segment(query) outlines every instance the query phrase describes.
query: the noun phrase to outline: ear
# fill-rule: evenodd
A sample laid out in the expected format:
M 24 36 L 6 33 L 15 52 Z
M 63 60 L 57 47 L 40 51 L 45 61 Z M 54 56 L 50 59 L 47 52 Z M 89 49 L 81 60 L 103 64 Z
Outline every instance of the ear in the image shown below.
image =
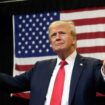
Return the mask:
M 76 40 L 73 40 L 73 44 L 76 44 Z

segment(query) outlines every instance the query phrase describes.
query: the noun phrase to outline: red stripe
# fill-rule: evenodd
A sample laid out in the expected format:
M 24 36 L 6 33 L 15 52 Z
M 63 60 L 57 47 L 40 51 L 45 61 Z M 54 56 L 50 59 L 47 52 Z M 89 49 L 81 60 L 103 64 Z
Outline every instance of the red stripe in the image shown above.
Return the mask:
M 27 71 L 31 69 L 32 67 L 32 65 L 20 65 L 16 64 L 15 67 L 16 70 L 21 71 Z
M 13 96 L 20 97 L 25 99 L 29 99 L 30 97 L 30 93 L 14 93 Z
M 72 13 L 77 12 L 75 13 L 81 12 L 88 11 L 92 11 L 96 10 L 94 11 L 99 10 L 104 10 L 105 8 L 105 7 L 88 7 L 90 8 L 85 7 L 87 8 L 82 8 L 69 10 L 61 10 L 61 13 Z
M 105 98 L 105 94 L 104 94 L 97 92 L 96 91 L 96 96 L 99 97 L 101 96 L 102 98 L 104 96 Z
M 92 39 L 101 38 L 105 38 L 105 32 L 95 32 L 93 33 L 83 33 L 77 34 L 77 40 L 88 39 Z
M 81 19 L 73 20 L 76 26 L 83 25 L 91 25 L 94 24 L 92 25 L 97 24 L 104 24 L 105 22 L 105 17 L 99 17 L 101 18 L 95 17 L 97 18 L 93 18 Z
M 77 51 L 80 53 L 98 53 L 98 51 L 101 55 L 101 52 L 105 52 L 105 46 L 97 46 L 95 47 L 87 47 L 77 48 Z

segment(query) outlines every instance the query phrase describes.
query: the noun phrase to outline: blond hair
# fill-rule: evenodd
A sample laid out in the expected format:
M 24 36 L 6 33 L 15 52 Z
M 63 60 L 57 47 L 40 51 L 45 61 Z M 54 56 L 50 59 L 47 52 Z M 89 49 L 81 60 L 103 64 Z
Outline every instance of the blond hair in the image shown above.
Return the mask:
M 49 34 L 52 27 L 53 29 L 53 25 L 54 26 L 62 24 L 65 24 L 69 26 L 70 28 L 71 34 L 75 39 L 76 37 L 76 33 L 75 26 L 74 22 L 70 20 L 71 21 L 59 20 L 57 21 L 55 21 L 50 24 L 48 28 L 48 30 Z

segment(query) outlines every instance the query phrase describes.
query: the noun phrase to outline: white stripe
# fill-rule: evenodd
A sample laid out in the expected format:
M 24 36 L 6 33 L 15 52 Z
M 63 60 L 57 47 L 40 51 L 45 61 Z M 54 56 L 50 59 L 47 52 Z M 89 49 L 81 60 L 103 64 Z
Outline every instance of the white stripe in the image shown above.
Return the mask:
M 49 59 L 56 58 L 56 56 L 46 56 L 42 57 L 37 57 L 23 58 L 15 58 L 16 65 L 17 64 L 26 65 L 31 65 L 35 64 L 35 62 L 44 60 Z
M 96 39 L 89 39 L 81 40 L 77 40 L 77 47 L 87 47 L 100 46 L 105 46 L 105 38 L 98 38 Z
M 105 9 L 100 9 L 98 10 L 85 10 L 81 12 L 82 11 L 78 12 L 73 12 L 69 13 L 71 12 L 67 13 L 61 13 L 60 15 L 60 19 L 63 20 L 70 20 L 83 19 L 92 18 L 101 17 L 105 17 Z
M 94 25 L 88 25 L 76 26 L 76 32 L 79 33 L 84 33 L 97 32 L 105 32 L 105 24 L 96 24 Z
M 83 54 L 80 54 L 86 57 L 91 57 L 103 60 L 105 59 L 105 53 L 87 53 Z
M 84 54 L 80 54 L 83 56 L 87 57 L 91 57 L 99 59 L 104 60 L 105 56 L 105 53 L 86 53 Z M 22 71 L 14 70 L 13 72 L 13 76 L 14 76 L 24 73 L 26 71 Z
M 12 3 L 17 2 L 26 1 L 28 0 L 7 0 L 5 1 L 0 1 L 0 3 Z
M 25 72 L 26 71 L 19 71 L 15 69 L 13 71 L 13 76 L 19 75 Z

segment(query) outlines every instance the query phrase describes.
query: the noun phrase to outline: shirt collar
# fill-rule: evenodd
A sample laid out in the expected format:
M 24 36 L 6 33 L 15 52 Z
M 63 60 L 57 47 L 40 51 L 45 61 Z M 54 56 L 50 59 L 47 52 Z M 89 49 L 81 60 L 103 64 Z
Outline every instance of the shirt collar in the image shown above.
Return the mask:
M 75 60 L 77 53 L 76 49 L 73 53 L 68 56 L 65 60 L 69 65 L 70 63 L 71 62 L 74 60 Z M 59 65 L 62 60 L 58 57 L 57 58 L 57 65 Z

